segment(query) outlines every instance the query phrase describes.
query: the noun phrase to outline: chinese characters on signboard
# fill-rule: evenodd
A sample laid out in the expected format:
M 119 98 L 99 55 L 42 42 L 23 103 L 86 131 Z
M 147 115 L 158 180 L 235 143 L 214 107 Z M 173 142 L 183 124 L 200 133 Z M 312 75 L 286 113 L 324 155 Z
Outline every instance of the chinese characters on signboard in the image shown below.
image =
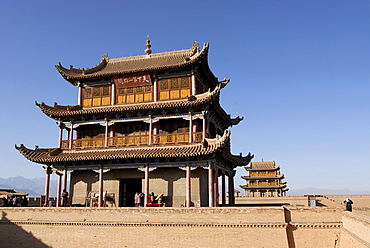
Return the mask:
M 114 79 L 115 85 L 119 88 L 124 88 L 141 86 L 152 85 L 151 79 L 149 73 L 144 73 L 140 74 L 136 74 L 132 75 L 115 77 Z

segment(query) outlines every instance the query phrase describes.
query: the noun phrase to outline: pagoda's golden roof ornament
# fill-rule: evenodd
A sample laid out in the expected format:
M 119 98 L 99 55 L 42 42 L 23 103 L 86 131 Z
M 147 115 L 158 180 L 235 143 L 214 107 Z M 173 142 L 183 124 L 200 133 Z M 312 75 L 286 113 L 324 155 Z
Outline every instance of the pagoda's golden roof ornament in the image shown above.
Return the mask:
M 143 51 L 148 55 L 150 55 L 152 52 L 151 48 L 150 50 L 151 47 L 150 42 L 150 38 L 149 40 L 150 36 L 148 34 L 147 36 L 147 41 L 146 39 L 147 44 L 144 46 L 148 47 Z

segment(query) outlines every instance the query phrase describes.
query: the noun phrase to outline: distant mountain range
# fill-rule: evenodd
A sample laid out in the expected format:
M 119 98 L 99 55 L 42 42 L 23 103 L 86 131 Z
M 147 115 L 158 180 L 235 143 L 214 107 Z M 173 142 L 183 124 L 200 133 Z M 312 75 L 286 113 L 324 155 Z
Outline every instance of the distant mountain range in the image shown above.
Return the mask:
M 288 196 L 293 196 L 312 195 L 369 195 L 370 191 L 368 190 L 359 191 L 355 191 L 347 189 L 323 189 L 311 187 L 307 187 L 309 188 L 291 190 L 291 188 L 287 193 Z
M 31 178 L 33 179 L 26 178 L 22 176 L 15 176 L 17 177 L 4 178 L 0 178 L 0 189 L 13 189 L 17 192 L 24 192 L 29 194 L 29 196 L 33 197 L 37 196 L 39 197 L 40 195 L 45 193 L 45 178 Z M 50 195 L 51 197 L 55 197 L 57 192 L 57 180 L 51 178 L 50 183 Z
M 22 176 L 15 176 L 17 177 L 4 178 L 0 178 L 0 189 L 13 189 L 17 192 L 23 192 L 28 193 L 32 197 L 39 196 L 44 193 L 45 188 L 45 178 L 26 178 Z M 290 189 L 287 193 L 288 196 L 300 196 L 309 194 L 311 195 L 315 194 L 316 195 L 356 195 L 363 194 L 370 195 L 370 190 L 354 191 L 346 189 L 324 189 L 309 187 L 310 188 L 298 189 Z M 50 183 L 50 197 L 56 197 L 57 187 L 57 180 L 51 178 Z

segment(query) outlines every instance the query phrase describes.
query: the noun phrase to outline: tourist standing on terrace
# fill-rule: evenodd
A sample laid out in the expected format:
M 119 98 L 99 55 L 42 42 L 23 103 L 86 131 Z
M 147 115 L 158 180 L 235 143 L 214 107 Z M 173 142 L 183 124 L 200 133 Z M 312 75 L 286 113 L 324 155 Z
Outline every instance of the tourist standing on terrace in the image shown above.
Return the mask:
M 67 206 L 68 196 L 68 191 L 67 193 L 65 189 L 63 189 L 62 196 L 62 207 L 66 207 Z
M 352 207 L 353 201 L 348 198 L 345 198 L 347 199 L 343 202 L 346 204 L 346 211 L 348 211 L 352 212 Z

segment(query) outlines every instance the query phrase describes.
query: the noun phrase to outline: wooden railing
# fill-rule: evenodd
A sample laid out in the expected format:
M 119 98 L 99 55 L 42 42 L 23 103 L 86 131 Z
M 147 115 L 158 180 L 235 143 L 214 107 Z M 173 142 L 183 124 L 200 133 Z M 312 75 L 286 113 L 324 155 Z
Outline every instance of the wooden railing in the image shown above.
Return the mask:
M 95 138 L 97 139 L 92 138 L 94 139 L 76 139 L 72 141 L 72 148 L 89 148 L 100 147 L 104 147 L 104 144 L 105 140 L 101 138 Z M 69 140 L 63 140 L 62 143 L 62 149 L 68 149 L 69 147 Z
M 148 145 L 149 140 L 149 136 L 147 135 L 139 135 L 135 136 L 130 136 L 114 137 L 108 138 L 108 146 L 113 147 L 125 146 L 136 145 Z
M 160 144 L 168 144 L 185 143 L 189 143 L 189 133 L 177 133 L 175 134 L 169 134 L 153 135 L 153 141 L 152 143 L 157 145 Z M 193 143 L 198 143 L 202 141 L 202 134 L 201 132 L 197 132 L 192 134 L 193 136 Z
M 139 145 L 149 145 L 149 135 L 137 135 L 134 136 L 109 137 L 107 141 L 107 147 L 117 147 Z M 189 143 L 189 133 L 179 133 L 175 134 L 152 135 L 152 145 L 178 144 L 185 143 Z M 105 146 L 105 140 L 106 139 L 102 138 L 90 139 L 76 139 L 72 141 L 72 148 L 99 148 Z M 193 143 L 198 143 L 202 142 L 202 133 L 200 132 L 192 133 Z M 69 149 L 69 140 L 62 140 L 62 149 Z

